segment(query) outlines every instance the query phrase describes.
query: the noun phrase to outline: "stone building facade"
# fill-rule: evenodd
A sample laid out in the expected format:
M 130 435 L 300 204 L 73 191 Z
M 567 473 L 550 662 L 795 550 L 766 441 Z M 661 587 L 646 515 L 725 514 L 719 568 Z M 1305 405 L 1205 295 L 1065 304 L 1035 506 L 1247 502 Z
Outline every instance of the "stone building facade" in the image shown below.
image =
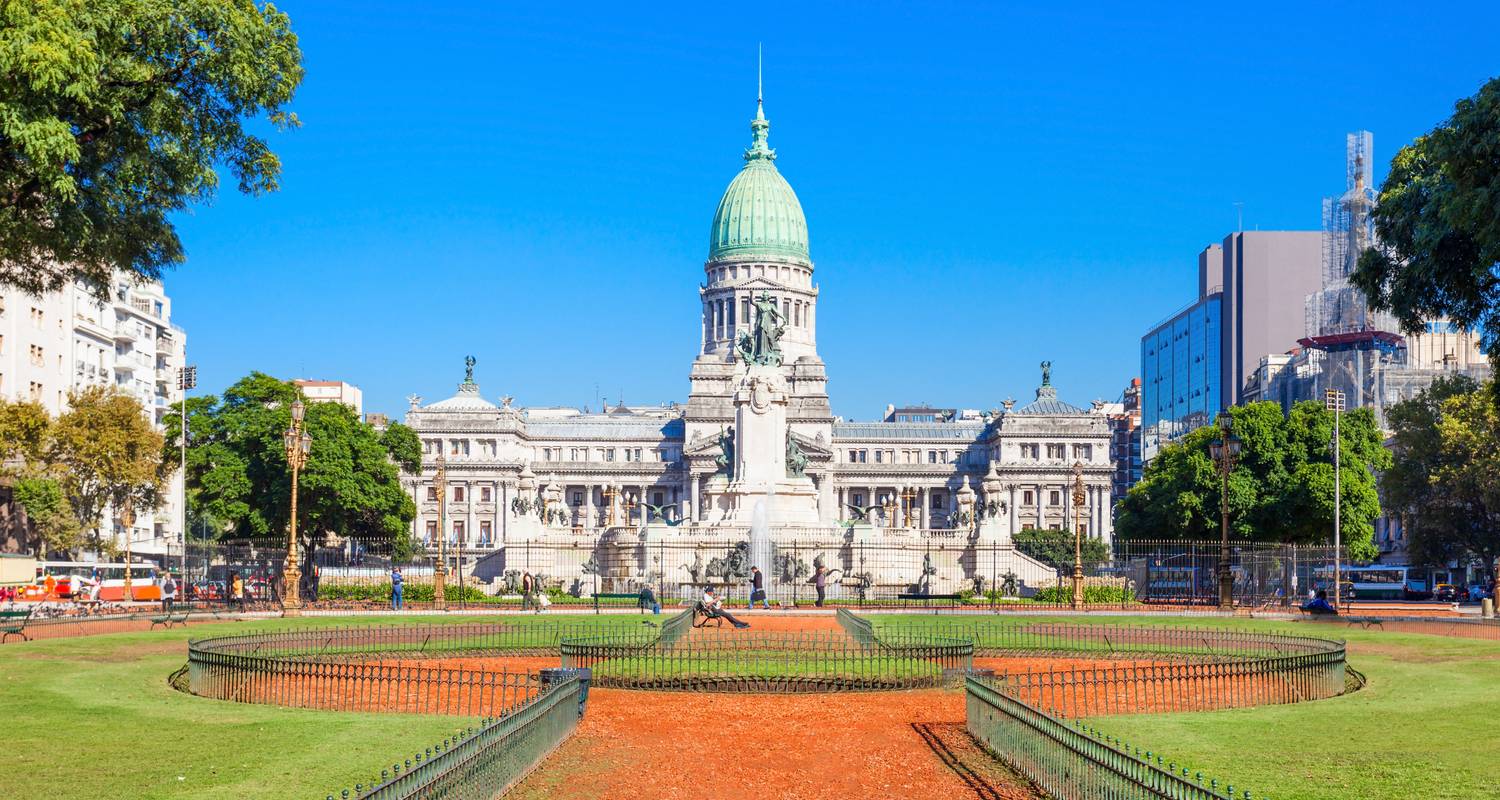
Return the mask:
M 817 536 L 867 525 L 887 537 L 978 535 L 999 546 L 1025 527 L 1081 529 L 1085 535 L 1108 540 L 1111 535 L 1111 422 L 1101 402 L 1086 410 L 1059 400 L 1046 363 L 1032 402 L 1005 401 L 989 411 L 930 421 L 849 422 L 833 415 L 828 371 L 817 350 L 819 286 L 814 279 L 805 218 L 796 195 L 775 166 L 776 152 L 768 147 L 769 122 L 758 104 L 744 166 L 731 182 L 715 210 L 701 294 L 701 350 L 690 366 L 687 403 L 607 407 L 593 413 L 568 408 L 520 407 L 508 396 L 494 403 L 482 396 L 471 369 L 453 397 L 428 404 L 414 396 L 405 419 L 424 444 L 424 474 L 405 477 L 419 510 L 411 533 L 419 541 L 433 543 L 439 536 L 481 551 L 540 536 L 604 535 L 611 530 L 663 523 L 668 536 L 693 537 L 748 527 L 754 504 L 769 508 L 777 537 Z M 1074 507 L 1075 465 L 1083 477 L 1085 502 Z

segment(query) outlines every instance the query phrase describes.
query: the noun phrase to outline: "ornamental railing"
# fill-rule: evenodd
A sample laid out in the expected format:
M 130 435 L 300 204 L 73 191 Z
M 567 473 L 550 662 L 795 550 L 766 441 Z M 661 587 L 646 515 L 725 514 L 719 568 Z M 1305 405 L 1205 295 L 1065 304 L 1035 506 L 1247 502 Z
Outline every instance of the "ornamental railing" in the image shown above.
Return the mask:
M 1218 782 L 1171 763 L 1162 763 L 1162 757 L 1104 736 L 1081 723 L 1071 725 L 1003 692 L 990 682 L 972 677 L 966 680 L 967 728 L 981 743 L 1039 786 L 1051 798 L 1058 800 L 1093 800 L 1102 796 L 1119 800 L 1228 800 L 1234 797 L 1235 788 L 1227 784 L 1220 790 Z
M 501 717 L 482 720 L 479 726 L 466 729 L 457 736 L 382 770 L 378 779 L 340 791 L 338 799 L 405 800 L 412 798 L 435 800 L 499 797 L 520 781 L 574 731 L 581 716 L 587 688 L 586 679 L 575 673 L 549 684 L 533 698 Z
M 515 626 L 500 624 L 443 625 L 315 629 L 219 637 L 189 642 L 188 687 L 193 694 L 222 700 L 348 711 L 426 713 L 497 717 L 536 698 L 541 687 L 537 676 L 494 669 L 477 660 L 493 654 L 556 653 L 557 643 L 566 637 L 598 632 L 599 627 L 582 624 Z
M 990 624 L 963 626 L 967 634 L 982 642 L 977 651 L 992 657 L 1046 653 L 1101 659 L 1098 666 L 1042 671 L 1030 670 L 991 676 L 972 674 L 966 680 L 968 730 L 994 753 L 1059 800 L 1091 798 L 1231 798 L 1234 792 L 1153 755 L 1115 740 L 1080 722 L 1071 725 L 1063 720 L 1116 714 L 1199 711 L 1330 698 L 1362 687 L 1363 676 L 1347 667 L 1343 642 L 1307 636 L 1207 629 L 1053 624 L 1031 625 Z M 960 626 L 936 626 L 947 635 Z
M 564 640 L 560 647 L 564 667 L 591 667 L 596 686 L 639 689 L 786 693 L 899 689 L 942 685 L 946 676 L 969 669 L 972 664 L 972 645 L 969 641 L 932 636 L 896 636 L 873 644 L 862 642 L 841 632 L 797 633 L 737 631 L 731 636 L 698 631 L 667 646 L 656 636 L 644 633 L 607 635 Z

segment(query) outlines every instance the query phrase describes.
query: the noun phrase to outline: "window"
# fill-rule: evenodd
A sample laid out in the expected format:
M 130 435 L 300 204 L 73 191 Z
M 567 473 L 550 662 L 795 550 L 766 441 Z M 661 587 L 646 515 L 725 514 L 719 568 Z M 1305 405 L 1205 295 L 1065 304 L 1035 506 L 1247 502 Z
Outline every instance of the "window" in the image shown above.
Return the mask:
M 930 495 L 930 509 L 939 510 L 945 507 L 945 495 L 939 492 L 932 492 Z
M 438 491 L 436 486 L 429 486 L 427 489 L 427 500 L 430 502 L 436 502 L 438 499 Z
M 875 463 L 883 463 L 883 451 L 877 450 L 875 453 Z
M 481 544 L 487 545 L 491 542 L 492 534 L 492 523 L 486 520 L 480 522 L 480 540 Z
M 425 529 L 426 533 L 425 539 L 427 543 L 431 543 L 437 536 L 438 525 L 437 521 L 430 520 L 426 522 Z
M 1030 506 L 1034 504 L 1035 500 L 1034 492 L 1027 490 L 1023 491 L 1022 504 L 1026 506 Z
M 864 497 L 863 493 L 852 493 L 852 504 L 858 506 L 864 506 Z
M 1088 536 L 1088 524 L 1086 523 L 1082 523 L 1078 526 L 1080 535 L 1085 537 Z
M 480 502 L 492 502 L 492 488 L 487 486 L 481 487 L 480 494 Z
M 465 498 L 465 489 L 461 486 L 456 486 L 453 491 L 453 498 L 454 502 L 464 502 Z
M 746 324 L 750 324 L 752 322 L 752 318 L 750 308 L 750 299 L 747 297 L 741 299 L 741 318 Z
M 849 450 L 849 463 L 857 463 L 858 459 L 858 450 Z
M 453 541 L 460 543 L 465 543 L 465 522 L 461 520 L 455 520 L 453 523 Z
M 866 463 L 868 459 L 868 450 L 860 450 L 859 455 L 859 459 L 860 463 Z
M 938 463 L 937 451 L 933 450 L 929 450 L 927 454 L 928 456 L 928 464 L 934 464 Z
M 572 506 L 581 506 L 583 502 L 583 495 L 581 491 L 576 491 L 572 493 Z
M 657 491 L 652 493 L 652 505 L 661 506 L 664 504 L 664 493 L 660 491 Z
M 1087 461 L 1091 460 L 1092 454 L 1092 446 L 1087 444 L 1075 444 L 1072 449 L 1073 453 L 1073 459 L 1078 460 Z
M 613 462 L 615 459 L 615 448 L 610 448 L 603 450 L 604 459 L 603 460 L 607 462 Z
M 1062 459 L 1066 457 L 1066 447 L 1062 444 L 1047 444 L 1047 457 L 1050 459 Z
M 1049 505 L 1056 506 L 1061 504 L 1060 492 L 1056 490 L 1051 490 L 1049 493 Z

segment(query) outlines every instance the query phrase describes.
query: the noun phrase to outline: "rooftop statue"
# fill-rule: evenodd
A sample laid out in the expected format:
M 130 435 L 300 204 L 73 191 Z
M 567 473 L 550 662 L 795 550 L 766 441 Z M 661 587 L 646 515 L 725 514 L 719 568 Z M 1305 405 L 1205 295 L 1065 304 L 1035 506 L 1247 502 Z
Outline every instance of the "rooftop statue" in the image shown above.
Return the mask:
M 466 369 L 464 384 L 470 384 L 474 383 L 473 376 L 473 371 L 477 361 L 471 354 L 465 357 L 465 365 Z
M 1051 386 L 1051 371 L 1052 363 L 1050 360 L 1041 362 L 1042 378 L 1042 386 Z
M 805 470 L 809 462 L 808 458 L 802 451 L 788 430 L 786 441 L 786 472 L 788 478 L 800 478 L 805 477 Z
M 736 350 L 741 358 L 746 364 L 780 366 L 782 362 L 782 354 L 779 348 L 779 341 L 785 330 L 785 318 L 777 306 L 777 302 L 763 291 L 752 303 L 755 309 L 755 317 L 752 330 L 741 334 L 740 338 L 736 345 Z

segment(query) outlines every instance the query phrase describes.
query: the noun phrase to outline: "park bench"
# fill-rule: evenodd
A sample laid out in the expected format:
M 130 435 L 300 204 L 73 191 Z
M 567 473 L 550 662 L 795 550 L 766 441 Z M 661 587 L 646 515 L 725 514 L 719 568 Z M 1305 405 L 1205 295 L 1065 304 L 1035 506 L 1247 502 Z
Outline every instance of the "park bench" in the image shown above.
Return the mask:
M 639 593 L 597 593 L 593 595 L 595 612 L 600 613 L 600 600 L 636 600 L 639 607 Z M 641 608 L 643 614 L 645 608 Z
M 936 600 L 947 601 L 950 607 L 957 606 L 960 600 L 960 595 L 955 593 L 947 594 L 917 593 L 902 593 L 897 596 L 903 603 L 903 611 L 907 608 L 909 602 L 917 600 L 924 601 L 924 605 L 930 606 L 932 600 Z
M 724 621 L 723 617 L 709 611 L 702 601 L 695 601 L 693 608 L 693 627 L 698 628 L 705 627 L 711 620 L 716 621 L 717 627 L 721 627 Z
M 29 637 L 24 630 L 32 614 L 32 610 L 22 610 L 0 611 L 0 635 L 0 642 L 7 640 L 10 635 L 18 635 L 25 641 L 29 641 Z
M 150 629 L 154 630 L 159 625 L 169 629 L 175 625 L 186 626 L 189 614 L 188 610 L 158 615 L 151 617 L 151 624 Z

